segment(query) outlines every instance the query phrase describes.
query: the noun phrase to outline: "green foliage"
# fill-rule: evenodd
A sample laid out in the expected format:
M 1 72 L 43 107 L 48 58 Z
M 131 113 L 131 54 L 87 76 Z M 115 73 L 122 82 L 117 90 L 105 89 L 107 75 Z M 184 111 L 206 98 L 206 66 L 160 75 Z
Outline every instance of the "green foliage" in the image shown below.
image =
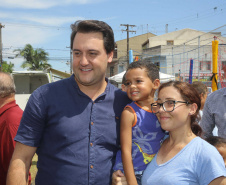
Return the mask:
M 45 70 L 51 67 L 50 63 L 49 65 L 48 62 L 48 53 L 44 51 L 44 50 L 40 48 L 36 49 L 32 49 L 34 48 L 29 44 L 27 44 L 23 49 L 18 49 L 13 51 L 16 52 L 17 52 L 16 57 L 21 56 L 25 59 L 21 66 L 23 68 L 27 68 L 29 70 Z
M 9 64 L 5 61 L 3 61 L 2 64 L 2 70 L 3 72 L 12 73 L 14 65 L 13 63 L 9 62 Z

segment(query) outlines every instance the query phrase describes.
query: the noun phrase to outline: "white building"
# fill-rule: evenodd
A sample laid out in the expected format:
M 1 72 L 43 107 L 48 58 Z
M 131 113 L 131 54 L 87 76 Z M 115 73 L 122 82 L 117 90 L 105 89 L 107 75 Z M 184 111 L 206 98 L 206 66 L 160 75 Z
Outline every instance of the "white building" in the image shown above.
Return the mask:
M 193 78 L 200 78 L 204 81 L 208 79 L 212 76 L 212 41 L 215 39 L 219 41 L 219 52 L 218 65 L 221 70 L 217 74 L 223 74 L 222 65 L 226 65 L 226 38 L 221 36 L 221 32 L 213 32 L 208 33 L 186 28 L 188 29 L 184 29 L 168 33 L 158 36 L 151 37 L 145 42 L 142 45 L 143 50 L 142 55 L 142 59 L 153 62 L 160 67 L 160 71 L 164 73 L 174 75 L 183 79 L 188 79 L 190 67 L 190 60 L 193 59 Z

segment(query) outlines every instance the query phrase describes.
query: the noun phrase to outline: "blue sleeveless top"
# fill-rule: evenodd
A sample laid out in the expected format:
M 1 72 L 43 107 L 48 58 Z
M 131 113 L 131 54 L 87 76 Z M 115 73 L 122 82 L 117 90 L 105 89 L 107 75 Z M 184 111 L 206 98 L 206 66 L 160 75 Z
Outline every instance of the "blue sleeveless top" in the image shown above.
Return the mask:
M 140 107 L 136 102 L 133 102 L 125 106 L 130 108 L 134 113 L 135 118 L 135 122 L 133 123 L 132 132 L 132 157 L 133 161 L 134 171 L 141 171 L 145 170 L 146 167 L 149 162 L 153 159 L 155 155 L 158 151 L 165 135 L 165 133 L 161 128 L 157 118 L 155 114 L 150 111 L 145 110 Z M 115 170 L 119 170 L 124 171 L 123 168 L 121 156 L 121 151 L 120 149 L 117 153 L 116 157 L 116 161 L 113 169 Z

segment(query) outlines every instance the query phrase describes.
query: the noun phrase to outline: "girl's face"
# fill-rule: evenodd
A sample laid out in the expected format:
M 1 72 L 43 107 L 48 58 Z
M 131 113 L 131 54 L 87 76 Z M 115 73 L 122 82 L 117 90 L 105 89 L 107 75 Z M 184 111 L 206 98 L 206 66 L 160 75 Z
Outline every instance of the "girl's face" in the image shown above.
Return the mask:
M 181 103 L 186 101 L 182 99 L 181 95 L 177 89 L 172 86 L 170 86 L 162 89 L 161 90 L 159 93 L 157 103 L 163 103 L 166 101 L 170 100 L 177 101 L 182 101 L 180 102 L 175 102 L 175 106 L 173 111 L 171 112 L 167 112 L 163 110 L 163 106 L 159 109 L 159 113 L 156 114 L 160 123 L 162 128 L 167 131 L 173 131 L 175 130 L 189 128 L 190 130 L 190 124 L 191 120 L 190 119 L 190 115 L 195 113 L 193 109 L 194 109 L 192 105 L 191 104 Z

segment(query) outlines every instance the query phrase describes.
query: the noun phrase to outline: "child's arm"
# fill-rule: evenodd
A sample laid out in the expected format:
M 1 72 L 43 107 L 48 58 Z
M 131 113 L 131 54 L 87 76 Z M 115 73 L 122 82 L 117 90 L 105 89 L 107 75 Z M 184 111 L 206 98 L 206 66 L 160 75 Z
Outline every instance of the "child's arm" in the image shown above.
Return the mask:
M 122 113 L 120 125 L 120 140 L 121 144 L 122 156 L 123 167 L 126 178 L 128 185 L 133 185 L 131 184 L 137 185 L 136 177 L 135 176 L 132 158 L 132 127 L 134 120 L 134 115 L 133 111 L 129 108 L 125 108 L 123 112 Z

